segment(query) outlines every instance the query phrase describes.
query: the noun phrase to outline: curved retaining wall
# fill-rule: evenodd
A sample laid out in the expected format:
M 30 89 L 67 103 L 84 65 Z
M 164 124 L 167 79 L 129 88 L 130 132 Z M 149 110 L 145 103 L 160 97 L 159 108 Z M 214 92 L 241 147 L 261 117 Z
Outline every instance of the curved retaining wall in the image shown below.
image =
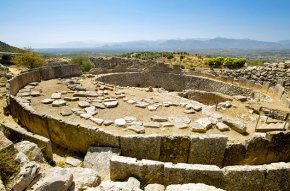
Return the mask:
M 258 165 L 252 166 L 248 165 L 228 166 L 220 169 L 218 166 L 212 165 L 189 164 L 179 163 L 175 164 L 149 160 L 137 160 L 136 158 L 132 158 L 119 156 L 113 156 L 110 160 L 110 176 L 111 180 L 126 180 L 131 176 L 138 178 L 142 183 L 147 184 L 157 183 L 166 185 L 175 184 L 198 183 L 203 183 L 227 190 L 236 191 L 252 190 L 279 191 L 283 191 L 290 190 L 290 184 L 289 180 L 290 176 L 290 163 L 274 163 L 266 165 Z
M 218 81 L 216 81 L 205 78 L 195 76 L 180 74 L 171 73 L 153 72 L 145 72 L 141 73 L 116 73 L 102 76 L 96 79 L 103 82 L 124 86 L 130 86 L 134 87 L 138 86 L 143 87 L 150 87 L 148 86 L 157 87 L 161 87 L 169 91 L 182 91 L 188 89 L 200 90 L 204 91 L 213 92 L 217 92 L 229 95 L 240 95 L 251 96 L 252 90 L 235 86 L 234 85 Z
M 193 163 L 208 164 L 222 166 L 236 164 L 261 164 L 279 161 L 290 161 L 290 132 L 274 132 L 268 133 L 268 138 L 260 137 L 254 137 L 250 139 L 244 144 L 239 144 L 235 145 L 227 144 L 227 137 L 222 135 L 183 136 L 136 135 L 119 136 L 96 126 L 90 126 L 62 120 L 43 113 L 36 112 L 33 108 L 23 102 L 21 98 L 15 97 L 19 89 L 23 87 L 30 82 L 64 77 L 75 76 L 80 74 L 79 69 L 75 66 L 68 65 L 61 67 L 43 68 L 26 72 L 15 77 L 9 81 L 10 103 L 9 107 L 11 114 L 15 117 L 28 129 L 32 132 L 48 138 L 53 142 L 68 149 L 79 152 L 86 153 L 89 146 L 95 145 L 98 146 L 104 146 L 120 148 L 123 156 L 135 157 L 139 159 L 147 159 L 178 163 Z M 183 78 L 180 76 L 173 76 L 178 77 Z

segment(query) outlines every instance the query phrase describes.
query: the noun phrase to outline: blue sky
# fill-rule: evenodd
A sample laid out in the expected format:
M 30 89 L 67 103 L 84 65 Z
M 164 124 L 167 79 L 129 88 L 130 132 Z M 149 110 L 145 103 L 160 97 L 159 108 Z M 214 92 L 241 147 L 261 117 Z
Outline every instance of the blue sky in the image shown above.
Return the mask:
M 268 41 L 273 41 L 290 39 L 290 0 L 0 0 L 0 5 L 1 9 L 0 14 L 0 40 L 21 47 L 27 46 L 38 47 L 49 47 L 61 43 L 75 41 L 113 42 L 140 40 L 150 40 L 180 38 L 213 38 L 217 37 L 236 38 L 247 38 Z

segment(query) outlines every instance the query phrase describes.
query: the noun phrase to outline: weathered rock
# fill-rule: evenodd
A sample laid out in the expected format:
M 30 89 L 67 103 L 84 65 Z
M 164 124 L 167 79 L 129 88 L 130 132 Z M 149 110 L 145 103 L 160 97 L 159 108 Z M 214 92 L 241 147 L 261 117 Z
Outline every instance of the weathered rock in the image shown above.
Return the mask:
M 133 187 L 127 187 L 129 186 L 127 182 L 119 182 L 107 181 L 103 181 L 98 188 L 100 189 L 96 191 L 142 191 L 141 189 L 136 187 L 132 188 Z
M 81 191 L 87 188 L 88 187 L 95 187 L 99 185 L 101 181 L 101 179 L 98 175 L 97 172 L 89 168 L 73 167 L 71 168 L 67 168 L 66 170 L 73 175 L 73 182 L 74 184 L 68 189 L 71 190 Z
M 64 97 L 64 100 L 67 101 L 79 101 L 79 97 Z
M 39 174 L 40 165 L 34 162 L 30 162 L 26 164 L 21 168 L 21 169 L 16 181 L 13 187 L 13 190 L 16 191 L 21 191 L 26 189 L 37 175 Z
M 248 97 L 240 95 L 237 95 L 233 96 L 233 98 L 239 101 L 244 102 L 248 100 Z
M 31 91 L 30 95 L 33 97 L 37 97 L 40 96 L 40 91 L 36 90 L 32 90 L 34 91 Z
M 62 94 L 60 93 L 54 93 L 51 95 L 51 99 L 61 99 Z
M 132 125 L 128 126 L 128 129 L 135 132 L 139 134 L 144 134 L 145 133 L 145 129 L 144 126 L 140 125 Z
M 189 127 L 189 125 L 185 123 L 175 123 L 174 126 L 179 129 L 185 129 Z
M 184 113 L 189 114 L 195 114 L 195 110 L 191 109 L 186 109 L 184 112 Z
M 144 189 L 144 191 L 165 191 L 165 186 L 160 184 L 148 184 Z
M 173 127 L 175 125 L 173 123 L 169 122 L 162 122 L 160 123 L 162 127 Z
M 112 156 L 116 156 L 120 155 L 121 152 L 120 149 L 116 148 L 106 147 L 89 147 L 88 151 L 84 159 L 84 167 L 89 168 L 91 168 L 98 172 L 98 175 L 103 178 L 102 179 L 108 176 L 110 171 L 110 159 Z
M 246 133 L 247 129 L 246 125 L 241 121 L 237 119 L 229 118 L 223 118 L 223 123 L 224 123 L 234 130 L 240 133 Z
M 115 126 L 120 127 L 126 127 L 126 120 L 122 118 L 118 118 L 120 119 L 116 119 L 114 122 Z
M 89 105 L 91 104 L 85 101 L 79 101 L 78 104 L 79 107 L 84 108 L 91 106 Z
M 194 136 L 190 137 L 191 139 L 191 143 L 188 160 L 188 163 L 201 164 L 210 164 L 220 166 L 222 166 L 222 163 L 226 146 L 228 138 L 226 136 L 217 134 L 209 134 L 211 135 Z
M 159 128 L 160 127 L 160 123 L 158 122 L 143 122 L 143 126 L 149 128 Z
M 232 166 L 226 167 L 222 170 L 224 170 L 225 188 L 227 190 L 235 190 L 239 191 L 248 190 L 262 190 L 265 178 L 266 170 L 263 166 L 248 166 L 244 165 L 246 166 Z
M 103 125 L 108 126 L 114 123 L 112 120 L 104 120 Z
M 225 124 L 221 122 L 217 122 L 216 125 L 216 126 L 219 130 L 223 132 L 224 131 L 228 131 L 229 129 L 228 125 Z
M 153 88 L 151 86 L 144 91 L 148 92 L 153 92 Z
M 104 120 L 99 118 L 91 117 L 90 120 L 94 122 L 98 125 L 102 125 L 104 122 Z
M 157 115 L 153 115 L 152 117 L 151 115 L 151 120 L 157 122 L 165 122 L 169 120 L 165 117 L 162 117 Z
M 61 115 L 64 116 L 70 116 L 73 112 L 72 113 L 71 109 L 66 108 L 62 108 L 60 112 Z
M 122 155 L 131 157 L 135 157 L 139 159 L 159 160 L 160 155 L 160 151 L 161 137 L 156 135 L 137 135 L 131 136 L 133 135 L 130 135 L 126 136 L 120 136 L 120 142 L 122 153 Z M 134 147 L 131 146 L 134 145 Z
M 147 107 L 149 111 L 153 111 L 157 110 L 157 107 L 152 105 L 150 105 Z
M 48 172 L 34 185 L 33 185 L 32 189 L 36 191 L 46 191 L 50 190 L 57 191 L 65 191 L 69 189 L 69 188 L 72 184 L 73 180 L 73 176 L 71 172 L 69 170 L 58 167 L 54 167 Z
M 18 152 L 15 158 L 15 160 L 17 163 L 24 164 L 28 163 L 30 161 L 26 155 L 22 152 Z
M 202 183 L 215 186 L 218 187 L 222 187 L 223 185 L 223 171 L 218 167 L 214 165 L 189 164 L 181 163 L 174 164 L 170 163 L 165 163 L 164 168 L 164 183 L 165 185 L 174 184 L 197 183 Z
M 224 155 L 223 166 L 229 166 L 234 165 L 243 164 L 244 158 L 245 160 L 246 149 L 244 144 L 240 143 L 233 143 L 231 144 L 227 144 L 227 146 Z
M 86 107 L 85 110 L 88 114 L 92 115 L 96 115 L 97 113 L 95 106 L 88 106 L 90 107 Z
M 137 118 L 133 116 L 128 116 L 124 117 L 124 118 L 127 123 L 132 123 L 138 120 L 137 119 Z
M 187 163 L 188 158 L 188 154 L 190 145 L 190 141 L 188 137 L 184 136 L 163 136 L 161 139 L 160 155 L 160 159 L 159 160 L 164 162 L 183 163 Z
M 56 100 L 52 102 L 52 106 L 55 107 L 60 107 L 66 105 L 66 101 L 62 100 Z
M 73 157 L 69 156 L 70 157 L 66 157 L 65 162 L 67 164 L 73 167 L 76 167 L 81 165 L 82 161 L 81 159 L 77 157 Z
M 99 109 L 105 109 L 105 105 L 102 103 L 94 102 L 96 103 L 93 103 L 94 106 Z
M 203 127 L 207 129 L 211 128 L 212 124 L 212 121 L 208 118 L 200 118 L 196 120 L 195 123 L 197 123 L 201 125 Z
M 282 190 L 290 190 L 290 182 L 288 181 L 290 176 L 290 168 L 289 164 L 281 162 L 279 163 L 272 163 L 268 165 L 266 165 L 266 169 L 267 173 L 265 177 L 265 180 L 263 184 L 263 190 Z
M 125 180 L 128 178 L 133 176 L 137 178 L 141 181 L 148 184 L 152 183 L 156 183 L 163 184 L 164 167 L 164 163 L 157 161 L 147 160 L 143 159 L 139 161 L 136 160 L 136 158 L 125 157 L 119 156 L 115 156 L 111 158 L 110 163 L 110 176 L 111 180 Z
M 43 154 L 40 148 L 34 143 L 27 141 L 22 141 L 20 142 L 15 144 L 15 148 L 19 151 L 24 153 L 30 160 L 33 160 L 41 162 L 45 161 Z
M 168 117 L 168 121 L 175 124 L 176 123 L 184 123 L 189 124 L 191 121 L 191 119 L 187 117 L 183 117 L 177 118 L 179 117 L 170 116 L 172 117 Z
M 81 118 L 88 119 L 92 117 L 92 114 L 88 113 L 81 113 L 80 116 Z
M 104 102 L 105 107 L 109 108 L 113 108 L 118 106 L 118 101 L 106 101 L 108 102 Z
M 50 104 L 55 100 L 53 99 L 43 99 L 41 102 L 41 103 L 46 104 Z
M 166 187 L 166 191 L 224 191 L 223 189 L 217 188 L 213 186 L 205 185 L 207 184 L 198 183 L 194 184 L 196 183 L 190 183 L 181 185 L 180 184 L 174 185 L 170 185 Z
M 198 123 L 194 122 L 193 122 L 191 123 L 190 124 L 190 128 L 192 132 L 205 133 L 206 133 L 208 129 L 207 128 L 203 126 Z

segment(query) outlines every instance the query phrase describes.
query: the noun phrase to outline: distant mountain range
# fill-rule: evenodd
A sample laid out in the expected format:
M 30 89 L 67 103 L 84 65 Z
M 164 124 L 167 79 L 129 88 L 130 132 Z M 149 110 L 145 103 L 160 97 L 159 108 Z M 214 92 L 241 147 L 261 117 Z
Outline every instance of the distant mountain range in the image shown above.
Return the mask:
M 189 51 L 189 52 L 198 50 L 209 49 L 229 49 L 252 50 L 275 50 L 290 49 L 290 40 L 285 40 L 276 42 L 272 42 L 260 41 L 248 39 L 239 39 L 217 38 L 212 39 L 173 39 L 165 40 L 149 41 L 145 40 L 137 41 L 124 42 L 114 43 L 104 43 L 82 42 L 70 42 L 57 45 L 56 49 L 57 48 L 80 48 L 93 49 L 101 51 Z

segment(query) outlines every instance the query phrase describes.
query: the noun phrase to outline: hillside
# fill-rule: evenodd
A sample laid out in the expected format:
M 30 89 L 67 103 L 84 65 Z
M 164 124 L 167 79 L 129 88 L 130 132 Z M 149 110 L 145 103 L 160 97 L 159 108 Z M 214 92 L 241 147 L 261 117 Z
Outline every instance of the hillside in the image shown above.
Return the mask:
M 11 46 L 1 41 L 0 42 L 0 52 L 11 52 L 15 53 L 18 52 L 22 52 L 23 50 L 19 48 Z

